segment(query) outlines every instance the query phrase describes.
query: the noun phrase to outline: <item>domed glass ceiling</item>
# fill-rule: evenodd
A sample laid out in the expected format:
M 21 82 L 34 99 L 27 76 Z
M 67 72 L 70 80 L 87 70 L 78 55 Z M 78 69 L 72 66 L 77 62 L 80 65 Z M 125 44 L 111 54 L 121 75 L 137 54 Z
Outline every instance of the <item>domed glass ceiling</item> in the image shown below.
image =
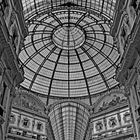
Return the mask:
M 84 31 L 80 31 L 82 30 L 78 28 L 73 24 L 68 24 L 64 25 L 61 27 L 57 29 L 54 32 L 52 36 L 52 41 L 53 39 L 54 44 L 62 49 L 66 49 L 66 50 L 70 49 L 69 50 L 78 48 L 78 47 L 82 46 L 85 40 L 85 36 Z
M 30 90 L 44 95 L 56 97 L 81 97 L 85 96 L 89 97 L 98 93 L 106 91 L 112 88 L 118 84 L 114 78 L 115 71 L 119 63 L 119 56 L 116 48 L 113 43 L 113 39 L 110 34 L 110 28 L 112 21 L 115 2 L 114 0 L 85 0 L 81 1 L 77 0 L 57 0 L 53 1 L 39 0 L 23 0 L 24 13 L 29 32 L 29 34 L 26 38 L 24 45 L 20 54 L 20 59 L 24 68 L 25 74 L 25 80 L 21 85 L 26 88 Z

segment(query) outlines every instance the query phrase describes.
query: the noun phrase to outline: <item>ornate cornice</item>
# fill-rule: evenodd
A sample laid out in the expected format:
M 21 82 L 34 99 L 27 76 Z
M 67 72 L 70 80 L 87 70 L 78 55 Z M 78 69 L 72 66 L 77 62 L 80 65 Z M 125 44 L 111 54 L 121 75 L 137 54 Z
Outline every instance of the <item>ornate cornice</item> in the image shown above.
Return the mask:
M 26 37 L 28 35 L 28 31 L 26 26 L 24 17 L 23 12 L 20 11 L 23 11 L 22 1 L 20 0 L 12 0 L 13 4 L 12 2 L 13 6 L 13 8 L 17 15 L 19 23 L 20 23 L 20 25 L 23 35 L 23 37 Z
M 15 55 L 12 49 L 12 47 L 10 43 L 10 41 L 9 34 L 4 21 L 3 17 L 0 17 L 1 24 L 0 29 L 0 55 L 1 53 L 0 57 L 2 57 L 4 54 L 4 62 L 6 66 L 7 69 L 10 69 L 10 75 L 9 75 L 12 79 L 13 80 L 12 82 L 13 84 L 15 80 L 15 85 L 17 85 L 23 81 L 23 78 L 22 73 L 21 73 L 17 63 L 18 63 L 17 61 L 17 57 L 15 57 Z
M 113 13 L 115 13 L 113 21 L 113 24 L 111 28 L 111 32 L 110 30 L 112 36 L 114 37 L 118 29 L 118 25 L 120 24 L 120 20 L 124 11 L 125 11 L 126 7 L 127 0 L 117 0 L 116 3 L 115 12 Z
M 131 38 L 128 39 L 128 43 L 125 51 L 123 55 L 122 62 L 121 60 L 121 65 L 117 72 L 117 80 L 121 82 L 122 82 L 124 78 L 124 82 L 121 84 L 124 84 L 127 80 L 129 78 L 125 75 L 128 75 L 128 69 L 130 69 L 130 71 L 133 66 L 137 56 L 137 51 L 140 51 L 139 47 L 140 41 L 139 36 L 140 38 L 140 14 L 139 14 L 136 19 L 134 28 L 132 33 L 131 34 Z

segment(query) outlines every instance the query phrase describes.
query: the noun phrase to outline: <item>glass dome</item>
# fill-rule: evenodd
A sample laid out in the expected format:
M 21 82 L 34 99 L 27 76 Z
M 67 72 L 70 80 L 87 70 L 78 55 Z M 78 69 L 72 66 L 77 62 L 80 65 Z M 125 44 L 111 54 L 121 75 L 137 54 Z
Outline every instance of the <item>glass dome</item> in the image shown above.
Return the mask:
M 112 21 L 115 2 L 114 0 L 104 0 L 104 5 L 100 5 L 100 2 L 103 3 L 103 0 L 93 1 L 89 3 L 86 1 L 81 2 L 77 1 L 57 1 L 52 3 L 48 3 L 42 0 L 36 0 L 36 5 L 33 0 L 23 0 L 24 12 L 25 17 L 29 32 L 29 35 L 27 36 L 20 54 L 20 59 L 24 68 L 25 74 L 25 79 L 21 86 L 25 87 L 25 88 L 40 94 L 46 95 L 49 97 L 64 97 L 68 98 L 85 97 L 90 97 L 93 95 L 109 90 L 119 84 L 114 80 L 115 71 L 119 63 L 120 59 L 116 46 L 114 45 L 112 36 L 110 34 L 110 29 Z M 47 6 L 45 8 L 45 3 Z
M 83 31 L 78 28 L 73 24 L 67 24 L 65 25 L 64 23 L 63 27 L 61 27 L 57 29 L 54 32 L 52 36 L 52 39 L 55 45 L 59 47 L 61 49 L 67 49 L 71 50 L 72 49 L 76 49 L 81 46 L 82 46 L 85 40 L 85 35 Z

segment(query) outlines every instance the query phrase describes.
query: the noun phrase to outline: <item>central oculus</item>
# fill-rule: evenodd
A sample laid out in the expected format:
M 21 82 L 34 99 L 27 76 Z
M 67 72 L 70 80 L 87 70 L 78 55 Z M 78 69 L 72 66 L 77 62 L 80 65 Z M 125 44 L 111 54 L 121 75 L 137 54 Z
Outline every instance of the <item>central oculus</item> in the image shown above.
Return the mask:
M 55 29 L 52 36 L 53 41 L 56 46 L 62 49 L 70 50 L 80 48 L 78 47 L 82 46 L 85 41 L 85 34 L 83 30 L 81 29 L 79 28 L 81 27 L 76 26 L 73 24 L 65 24 L 62 26 L 60 26 Z

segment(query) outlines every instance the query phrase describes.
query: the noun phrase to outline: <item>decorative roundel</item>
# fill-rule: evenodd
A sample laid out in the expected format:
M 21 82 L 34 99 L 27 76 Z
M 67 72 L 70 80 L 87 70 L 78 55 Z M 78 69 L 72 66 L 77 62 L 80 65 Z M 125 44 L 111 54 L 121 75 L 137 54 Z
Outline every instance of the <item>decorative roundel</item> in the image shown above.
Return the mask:
M 118 84 L 114 78 L 115 72 L 117 67 L 119 63 L 119 55 L 117 49 L 114 45 L 112 36 L 110 34 L 110 23 L 106 20 L 99 17 L 98 16 L 86 11 L 82 11 L 70 8 L 72 9 L 62 9 L 57 11 L 53 11 L 48 13 L 43 13 L 39 15 L 32 19 L 28 20 L 28 26 L 29 34 L 26 38 L 24 44 L 25 44 L 20 54 L 20 59 L 24 69 L 25 73 L 25 80 L 21 85 L 27 89 L 45 95 L 49 97 L 85 97 L 89 97 L 96 94 L 106 91 L 114 87 Z

